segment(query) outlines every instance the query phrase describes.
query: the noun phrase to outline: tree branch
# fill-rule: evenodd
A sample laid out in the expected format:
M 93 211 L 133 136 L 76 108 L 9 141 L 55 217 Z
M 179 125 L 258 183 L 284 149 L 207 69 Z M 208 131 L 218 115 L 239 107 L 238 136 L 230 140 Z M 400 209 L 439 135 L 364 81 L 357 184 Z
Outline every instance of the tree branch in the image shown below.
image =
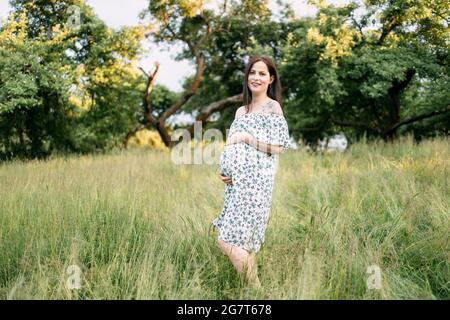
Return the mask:
M 152 114 L 152 109 L 150 101 L 150 96 L 153 86 L 153 82 L 159 66 L 159 64 L 154 75 L 149 75 L 143 70 L 148 79 L 145 95 L 143 102 L 146 118 L 158 131 L 165 145 L 171 147 L 172 143 L 167 129 L 165 125 L 167 119 L 178 111 L 196 92 L 200 86 L 205 67 L 205 58 L 202 50 L 205 43 L 213 32 L 213 29 L 208 17 L 202 16 L 206 26 L 206 33 L 201 37 L 197 43 L 191 40 L 189 35 L 185 35 L 178 30 L 175 31 L 170 24 L 169 17 L 164 17 L 163 21 L 164 25 L 162 29 L 165 29 L 169 35 L 169 41 L 173 41 L 178 40 L 182 41 L 188 45 L 190 52 L 195 59 L 197 67 L 195 76 L 190 88 L 173 104 L 155 118 Z M 226 9 L 226 0 L 224 6 Z
M 234 104 L 243 102 L 243 95 L 242 93 L 211 103 L 202 109 L 199 114 L 194 121 L 200 121 L 203 125 L 211 115 L 216 112 L 221 111 Z M 194 123 L 187 129 L 191 137 L 193 137 L 194 133 Z M 174 145 L 182 141 L 180 140 L 174 142 Z
M 389 34 L 391 32 L 397 27 L 401 25 L 401 22 L 397 20 L 393 21 L 390 22 L 388 26 L 384 25 L 383 26 L 382 33 L 377 43 L 378 45 L 382 45 L 385 39 Z
M 389 132 L 393 132 L 392 127 L 399 123 L 400 119 L 400 110 L 401 106 L 400 99 L 401 92 L 407 88 L 416 73 L 416 69 L 408 69 L 406 72 L 405 79 L 399 82 L 396 80 L 394 81 L 392 86 L 388 91 L 388 95 L 390 100 L 389 117 L 382 126 L 382 131 Z
M 438 111 L 436 111 L 430 112 L 415 116 L 406 120 L 400 122 L 391 128 L 391 130 L 394 130 L 401 126 L 415 122 L 428 118 L 432 117 L 449 112 L 450 110 L 450 104 L 448 104 L 445 108 Z
M 360 24 L 356 21 L 352 15 L 351 18 L 351 19 L 358 29 L 361 35 L 364 42 L 365 42 L 365 36 L 362 30 L 362 28 Z
M 138 68 L 143 72 L 146 77 L 147 78 L 148 78 L 151 76 L 141 67 Z
M 159 72 L 160 63 L 159 62 L 155 62 L 155 69 L 153 73 L 148 74 L 141 68 L 140 68 L 147 76 L 147 84 L 143 100 L 144 113 L 149 122 L 153 124 L 154 125 L 156 125 L 156 120 L 152 114 L 153 112 L 151 104 L 151 99 L 150 99 L 157 73 Z
M 169 108 L 160 115 L 159 122 L 164 123 L 166 119 L 177 111 L 194 95 L 198 88 L 203 74 L 204 68 L 204 64 L 205 60 L 202 53 L 197 53 L 196 59 L 197 61 L 197 68 L 195 77 L 190 90 L 186 93 L 176 102 Z M 198 49 L 194 47 L 192 50 L 197 51 Z
M 124 149 L 127 149 L 128 147 L 128 143 L 130 138 L 136 133 L 140 130 L 145 128 L 142 124 L 138 124 L 137 126 L 130 130 L 128 132 L 123 141 L 123 145 Z

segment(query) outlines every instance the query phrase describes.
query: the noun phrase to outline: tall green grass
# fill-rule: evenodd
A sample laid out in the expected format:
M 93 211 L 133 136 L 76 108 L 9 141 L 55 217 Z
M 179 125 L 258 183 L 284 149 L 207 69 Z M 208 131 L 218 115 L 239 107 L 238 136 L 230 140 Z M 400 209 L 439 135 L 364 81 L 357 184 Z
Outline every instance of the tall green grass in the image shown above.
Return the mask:
M 272 207 L 265 243 L 257 256 L 262 290 L 256 291 L 246 288 L 216 244 L 217 233 L 210 224 L 222 209 L 224 185 L 217 176 L 218 165 L 173 165 L 168 151 L 134 150 L 118 154 L 76 157 L 60 157 L 46 161 L 11 162 L 0 165 L 0 299 L 439 299 L 450 299 L 449 267 L 450 195 L 449 173 L 450 145 L 448 139 L 427 140 L 418 145 L 408 136 L 391 146 L 382 142 L 356 143 L 343 153 L 312 154 L 302 149 L 289 151 L 281 155 L 274 189 Z M 69 265 L 77 265 L 81 270 L 81 288 L 72 290 L 67 287 Z M 369 289 L 367 267 L 377 265 L 381 271 L 381 288 Z

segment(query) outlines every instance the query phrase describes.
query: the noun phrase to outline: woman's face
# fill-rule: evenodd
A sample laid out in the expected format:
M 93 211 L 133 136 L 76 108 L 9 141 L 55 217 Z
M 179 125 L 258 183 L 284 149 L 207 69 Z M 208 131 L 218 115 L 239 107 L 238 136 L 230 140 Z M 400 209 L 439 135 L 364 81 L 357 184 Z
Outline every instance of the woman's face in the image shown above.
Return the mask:
M 268 87 L 273 81 L 273 76 L 271 77 L 268 69 L 266 64 L 262 61 L 257 61 L 259 62 L 254 63 L 249 73 L 248 82 L 248 86 L 251 91 L 255 93 L 267 92 Z

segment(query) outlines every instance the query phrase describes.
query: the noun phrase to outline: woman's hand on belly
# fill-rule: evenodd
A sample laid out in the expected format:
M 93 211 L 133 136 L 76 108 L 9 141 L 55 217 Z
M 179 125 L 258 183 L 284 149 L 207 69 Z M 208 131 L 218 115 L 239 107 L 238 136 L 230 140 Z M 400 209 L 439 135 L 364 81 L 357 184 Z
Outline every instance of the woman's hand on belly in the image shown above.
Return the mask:
M 242 142 L 248 143 L 249 144 L 254 140 L 254 136 L 247 132 L 237 132 L 230 137 L 227 142 L 226 145 L 236 144 Z

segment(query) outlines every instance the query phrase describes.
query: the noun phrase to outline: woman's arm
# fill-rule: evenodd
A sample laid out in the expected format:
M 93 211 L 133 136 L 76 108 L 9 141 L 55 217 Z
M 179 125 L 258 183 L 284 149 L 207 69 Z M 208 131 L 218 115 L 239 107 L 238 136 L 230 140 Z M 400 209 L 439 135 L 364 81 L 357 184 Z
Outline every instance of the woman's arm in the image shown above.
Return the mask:
M 261 151 L 266 153 L 271 154 L 281 153 L 283 150 L 283 146 L 281 145 L 274 145 L 261 142 L 257 140 L 254 136 L 249 133 L 245 132 L 239 132 L 235 134 L 234 134 L 231 139 L 227 144 L 231 144 L 243 142 L 248 144 Z
M 264 143 L 257 140 L 254 136 L 250 135 L 251 136 L 245 136 L 242 141 L 252 146 L 258 150 L 261 151 L 265 152 L 269 154 L 275 154 L 280 153 L 284 150 L 282 145 L 276 145 Z

